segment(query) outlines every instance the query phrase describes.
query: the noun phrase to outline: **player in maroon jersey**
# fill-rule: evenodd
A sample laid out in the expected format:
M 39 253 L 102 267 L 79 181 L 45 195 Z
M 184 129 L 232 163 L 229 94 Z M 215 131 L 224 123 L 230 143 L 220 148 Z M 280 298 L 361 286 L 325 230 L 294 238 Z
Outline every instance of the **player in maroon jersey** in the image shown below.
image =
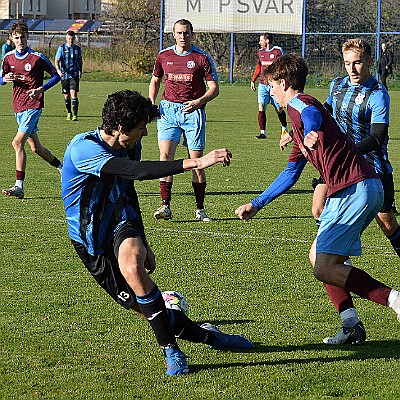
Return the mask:
M 363 342 L 366 338 L 364 326 L 359 319 L 350 296 L 350 292 L 382 305 L 391 307 L 400 317 L 400 292 L 385 285 L 358 268 L 344 264 L 348 257 L 354 255 L 361 255 L 361 234 L 377 214 L 383 203 L 383 186 L 378 176 L 347 135 L 343 135 L 333 118 L 320 102 L 308 94 L 303 93 L 308 69 L 304 59 L 296 55 L 285 55 L 269 66 L 265 71 L 272 94 L 278 103 L 287 108 L 293 131 L 293 146 L 289 158 L 288 166 L 270 186 L 250 203 L 240 206 L 235 213 L 244 221 L 249 220 L 263 207 L 294 185 L 308 160 L 316 168 L 328 186 L 328 198 L 323 212 L 320 217 L 320 224 L 317 236 L 312 247 L 311 256 L 315 277 L 323 283 L 336 309 L 341 310 L 342 327 L 334 337 L 324 338 L 326 344 L 355 344 Z M 337 296 L 337 288 L 345 289 L 346 296 Z
M 189 21 L 182 19 L 174 23 L 173 34 L 176 44 L 161 51 L 156 58 L 153 74 L 149 87 L 149 98 L 155 105 L 162 79 L 165 78 L 164 90 L 159 107 L 160 115 L 157 122 L 160 161 L 174 160 L 177 145 L 183 135 L 183 145 L 187 147 L 190 158 L 202 157 L 205 146 L 205 126 L 206 120 L 205 105 L 219 94 L 218 78 L 213 61 L 206 53 L 192 44 L 193 28 Z M 201 221 L 207 222 L 211 220 L 204 209 L 204 200 L 206 188 L 206 177 L 203 169 L 193 170 L 192 181 L 196 203 L 195 217 Z M 160 179 L 160 194 L 162 201 L 162 205 L 154 214 L 155 219 L 172 219 L 172 213 L 170 206 L 173 176 Z
M 273 105 L 282 126 L 282 135 L 288 132 L 286 114 L 282 107 L 278 104 L 270 94 L 270 88 L 268 84 L 264 82 L 264 74 L 265 68 L 278 58 L 283 55 L 283 50 L 281 47 L 273 45 L 273 35 L 269 33 L 265 33 L 260 36 L 259 43 L 261 47 L 257 52 L 258 60 L 257 65 L 251 81 L 251 90 L 256 91 L 255 83 L 258 77 L 260 78 L 258 89 L 258 101 L 259 105 L 258 120 L 260 130 L 260 134 L 254 137 L 258 139 L 266 139 L 266 107 L 269 103 Z
M 15 46 L 15 50 L 7 54 L 3 61 L 0 79 L 0 84 L 13 83 L 13 92 L 12 97 L 13 107 L 18 125 L 18 131 L 12 143 L 16 156 L 16 181 L 14 186 L 2 190 L 3 194 L 20 198 L 24 198 L 24 190 L 23 185 L 25 176 L 26 160 L 26 154 L 24 148 L 25 143 L 28 142 L 32 151 L 38 155 L 61 172 L 62 164 L 51 152 L 40 143 L 38 136 L 38 122 L 44 106 L 44 92 L 56 84 L 60 79 L 55 68 L 43 54 L 34 51 L 27 46 L 28 34 L 28 28 L 26 23 L 22 21 L 11 24 L 10 35 Z M 52 76 L 47 83 L 43 84 L 45 71 Z

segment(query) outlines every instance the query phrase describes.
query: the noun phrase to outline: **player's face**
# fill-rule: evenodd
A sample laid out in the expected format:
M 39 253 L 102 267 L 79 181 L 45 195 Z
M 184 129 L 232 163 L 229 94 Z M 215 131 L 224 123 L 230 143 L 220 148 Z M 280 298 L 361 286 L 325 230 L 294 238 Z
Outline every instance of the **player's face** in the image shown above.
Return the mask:
M 128 132 L 121 132 L 118 139 L 119 148 L 129 149 L 133 148 L 134 145 L 143 138 L 143 137 L 148 135 L 146 123 L 142 122 L 130 131 Z
M 370 68 L 373 62 L 372 58 L 368 56 L 363 53 L 353 51 L 353 49 L 343 53 L 344 64 L 347 72 L 350 78 L 350 82 L 353 84 L 360 84 L 364 83 L 369 79 L 370 75 Z
M 280 106 L 284 107 L 286 106 L 285 95 L 284 86 L 284 82 L 282 79 L 277 81 L 273 80 L 269 80 L 268 83 L 271 89 L 270 90 L 271 95 Z
M 68 35 L 66 36 L 66 40 L 68 47 L 70 47 L 74 44 L 75 40 L 75 37 L 73 36 Z
M 12 34 L 12 40 L 15 46 L 16 50 L 20 53 L 21 53 L 26 49 L 27 45 L 27 36 L 24 32 L 23 34 L 15 32 L 15 33 Z
M 190 50 L 191 47 L 192 33 L 189 26 L 186 25 L 176 24 L 174 28 L 174 30 L 173 35 L 177 45 L 181 50 L 186 51 Z
M 267 42 L 263 35 L 261 35 L 260 38 L 259 43 L 261 47 L 262 48 L 266 48 Z

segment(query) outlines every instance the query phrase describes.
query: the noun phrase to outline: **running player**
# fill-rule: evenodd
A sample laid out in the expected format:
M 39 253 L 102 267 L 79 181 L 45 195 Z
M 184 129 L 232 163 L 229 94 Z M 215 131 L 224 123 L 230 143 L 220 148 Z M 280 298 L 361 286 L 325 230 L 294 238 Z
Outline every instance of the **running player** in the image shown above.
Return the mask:
M 69 120 L 77 121 L 78 117 L 78 113 L 79 101 L 78 97 L 79 87 L 79 83 L 82 76 L 82 52 L 80 47 L 75 42 L 76 36 L 74 31 L 68 30 L 66 36 L 66 43 L 59 46 L 55 58 L 55 63 L 58 73 L 61 78 L 62 88 L 62 92 L 64 96 L 65 105 L 67 110 L 67 115 L 66 119 Z
M 165 80 L 165 87 L 159 107 L 160 116 L 157 122 L 160 154 L 160 161 L 173 160 L 182 135 L 184 136 L 183 145 L 187 147 L 190 158 L 202 157 L 205 146 L 206 130 L 206 120 L 205 105 L 219 94 L 219 87 L 217 74 L 212 60 L 205 52 L 192 45 L 193 29 L 192 24 L 183 18 L 175 23 L 173 29 L 173 34 L 176 44 L 161 51 L 156 58 L 153 74 L 149 87 L 149 98 L 155 104 L 163 76 Z M 203 169 L 193 171 L 192 182 L 196 204 L 195 217 L 201 221 L 207 222 L 211 221 L 204 207 L 204 201 L 206 189 L 206 176 Z M 170 207 L 173 179 L 172 175 L 160 180 L 160 195 L 162 202 L 161 206 L 154 214 L 154 218 L 168 220 L 172 218 L 172 212 Z
M 251 90 L 256 91 L 255 83 L 258 77 L 260 77 L 258 88 L 258 101 L 259 105 L 258 120 L 260 130 L 260 134 L 254 137 L 258 139 L 266 139 L 266 107 L 268 104 L 272 104 L 277 114 L 282 127 L 282 135 L 288 132 L 286 114 L 282 107 L 278 104 L 270 94 L 270 86 L 264 82 L 264 72 L 265 68 L 278 58 L 282 56 L 284 52 L 281 47 L 273 45 L 273 35 L 269 33 L 265 33 L 260 36 L 259 43 L 261 47 L 257 52 L 258 60 L 257 65 L 251 81 Z
M 314 98 L 303 92 L 308 71 L 305 61 L 297 55 L 284 55 L 266 69 L 265 73 L 271 88 L 271 93 L 279 103 L 286 107 L 292 126 L 294 143 L 289 158 L 288 166 L 270 186 L 250 203 L 240 206 L 235 213 L 244 221 L 249 220 L 263 207 L 286 191 L 295 184 L 308 160 L 316 168 L 328 186 L 327 199 L 324 210 L 320 217 L 320 224 L 317 236 L 312 247 L 311 259 L 315 277 L 326 285 L 328 293 L 336 308 L 343 307 L 343 326 L 334 338 L 325 338 L 324 342 L 330 344 L 337 342 L 354 344 L 363 342 L 366 338 L 364 326 L 354 313 L 350 292 L 382 305 L 391 307 L 400 316 L 400 293 L 381 283 L 362 270 L 345 263 L 349 256 L 362 254 L 360 235 L 381 208 L 384 200 L 382 184 L 378 176 L 350 139 L 342 133 L 329 112 Z M 330 288 L 336 288 L 341 290 L 345 297 L 331 296 Z
M 227 149 L 215 150 L 199 158 L 173 161 L 134 161 L 134 146 L 143 136 L 147 136 L 146 124 L 156 117 L 157 108 L 137 92 L 126 90 L 109 95 L 101 113 L 103 121 L 101 128 L 74 136 L 65 153 L 62 177 L 62 193 L 68 224 L 68 230 L 73 246 L 86 267 L 103 289 L 120 305 L 127 309 L 136 311 L 144 315 L 154 332 L 158 342 L 164 351 L 168 375 L 181 375 L 189 372 L 185 354 L 181 351 L 175 337 L 193 342 L 209 344 L 212 349 L 253 349 L 253 344 L 243 336 L 224 334 L 208 322 L 200 327 L 179 311 L 166 309 L 160 290 L 148 275 L 156 269 L 154 254 L 146 238 L 137 195 L 134 186 L 134 180 L 154 179 L 167 175 L 172 175 L 199 168 L 203 169 L 220 162 L 229 166 L 231 155 Z
M 0 79 L 0 84 L 13 83 L 13 93 L 12 97 L 13 107 L 18 125 L 18 131 L 12 142 L 16 155 L 16 183 L 8 189 L 1 190 L 3 194 L 21 199 L 24 197 L 24 185 L 26 162 L 25 143 L 28 142 L 32 151 L 38 155 L 61 172 L 62 164 L 51 152 L 40 143 L 38 135 L 38 122 L 44 106 L 44 92 L 59 82 L 60 78 L 57 73 L 56 69 L 46 57 L 41 53 L 33 51 L 27 44 L 28 38 L 28 26 L 23 20 L 11 24 L 10 35 L 15 46 L 15 50 L 7 54 L 3 61 Z M 45 72 L 49 73 L 51 77 L 47 83 L 43 84 Z

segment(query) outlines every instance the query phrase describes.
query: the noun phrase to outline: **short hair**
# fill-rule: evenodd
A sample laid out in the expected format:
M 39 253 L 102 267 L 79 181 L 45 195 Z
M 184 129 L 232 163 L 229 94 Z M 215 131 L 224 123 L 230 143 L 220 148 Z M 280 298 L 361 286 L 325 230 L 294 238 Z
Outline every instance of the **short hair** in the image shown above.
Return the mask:
M 146 98 L 136 91 L 127 90 L 123 90 L 114 93 L 108 96 L 102 111 L 102 129 L 109 135 L 113 130 L 117 130 L 120 125 L 127 133 L 137 126 L 142 122 L 148 123 L 157 118 L 158 114 L 157 106 L 153 105 L 150 99 Z
M 17 33 L 20 34 L 28 34 L 29 28 L 28 30 L 28 25 L 22 20 L 20 20 L 16 22 L 11 24 L 9 30 L 10 36 Z
M 66 35 L 73 37 L 77 36 L 76 35 L 75 31 L 71 30 L 68 30 L 66 33 Z
M 363 53 L 367 55 L 369 57 L 371 57 L 372 53 L 370 44 L 366 41 L 364 39 L 358 38 L 352 38 L 354 39 L 349 39 L 345 42 L 343 43 L 342 48 L 342 53 L 348 52 L 349 51 L 353 51 L 359 53 Z
M 185 19 L 179 19 L 181 20 L 176 21 L 173 26 L 173 33 L 175 30 L 175 26 L 178 25 L 184 25 L 190 28 L 191 33 L 193 33 L 193 26 L 191 22 Z
M 308 76 L 308 69 L 307 65 L 305 61 L 300 55 L 293 53 L 289 53 L 278 58 L 271 64 L 267 66 L 264 72 L 265 77 L 266 81 L 271 80 L 277 81 L 281 79 L 284 79 L 292 89 L 303 91 L 304 90 L 307 74 Z
M 261 36 L 263 36 L 265 40 L 266 40 L 270 41 L 268 42 L 272 44 L 273 42 L 273 38 L 274 38 L 273 34 L 266 32 L 264 33 L 262 33 Z

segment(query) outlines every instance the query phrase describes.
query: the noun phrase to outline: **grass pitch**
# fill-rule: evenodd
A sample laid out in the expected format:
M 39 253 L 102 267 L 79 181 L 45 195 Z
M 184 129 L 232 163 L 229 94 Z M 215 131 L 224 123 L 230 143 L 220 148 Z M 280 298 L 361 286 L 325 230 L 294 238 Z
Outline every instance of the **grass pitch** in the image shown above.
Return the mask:
M 280 127 L 272 109 L 268 108 L 268 140 L 257 142 L 257 97 L 248 86 L 223 86 L 220 96 L 208 105 L 207 148 L 228 147 L 233 153 L 232 165 L 227 169 L 217 165 L 206 171 L 208 180 L 206 206 L 214 221 L 208 224 L 195 221 L 190 172 L 175 177 L 172 203 L 173 221 L 155 221 L 152 215 L 159 204 L 158 181 L 136 182 L 149 241 L 156 254 L 158 266 L 153 277 L 162 290 L 178 290 L 185 294 L 190 304 L 191 318 L 198 322 L 210 321 L 225 331 L 243 333 L 255 342 L 255 350 L 249 353 L 215 352 L 206 346 L 180 342 L 181 347 L 189 356 L 191 375 L 167 379 L 161 352 L 146 321 L 116 305 L 88 274 L 69 243 L 60 192 L 60 179 L 57 171 L 27 150 L 28 158 L 24 201 L 0 196 L 1 246 L 0 290 L 0 399 L 319 399 L 323 398 L 396 399 L 400 396 L 398 369 L 400 353 L 400 327 L 392 310 L 356 298 L 355 303 L 367 330 L 368 342 L 356 347 L 328 348 L 322 342 L 322 338 L 335 333 L 341 323 L 319 281 L 314 280 L 308 260 L 308 250 L 317 231 L 311 213 L 311 178 L 318 174 L 308 165 L 294 188 L 262 210 L 253 220 L 243 223 L 235 217 L 234 210 L 265 189 L 286 165 L 289 148 L 280 153 L 278 146 Z M 77 133 L 92 129 L 99 125 L 102 106 L 108 93 L 122 89 L 136 89 L 147 95 L 147 84 L 82 81 L 80 97 L 80 117 L 78 122 L 66 121 L 60 86 L 46 92 L 46 106 L 40 121 L 40 140 L 60 158 L 69 140 Z M 399 259 L 374 223 L 363 234 L 364 255 L 352 261 L 384 282 L 400 289 Z M 11 143 L 17 128 L 11 107 L 11 86 L 0 87 L 1 136 L 0 188 L 9 187 L 15 180 L 15 161 Z M 400 153 L 399 118 L 400 92 L 391 91 L 392 102 L 390 156 L 395 169 L 395 184 L 399 189 Z M 156 124 L 149 124 L 149 137 L 144 139 L 143 159 L 158 159 Z M 308 91 L 324 102 L 328 90 L 319 88 Z M 185 149 L 178 147 L 178 156 L 185 157 Z

